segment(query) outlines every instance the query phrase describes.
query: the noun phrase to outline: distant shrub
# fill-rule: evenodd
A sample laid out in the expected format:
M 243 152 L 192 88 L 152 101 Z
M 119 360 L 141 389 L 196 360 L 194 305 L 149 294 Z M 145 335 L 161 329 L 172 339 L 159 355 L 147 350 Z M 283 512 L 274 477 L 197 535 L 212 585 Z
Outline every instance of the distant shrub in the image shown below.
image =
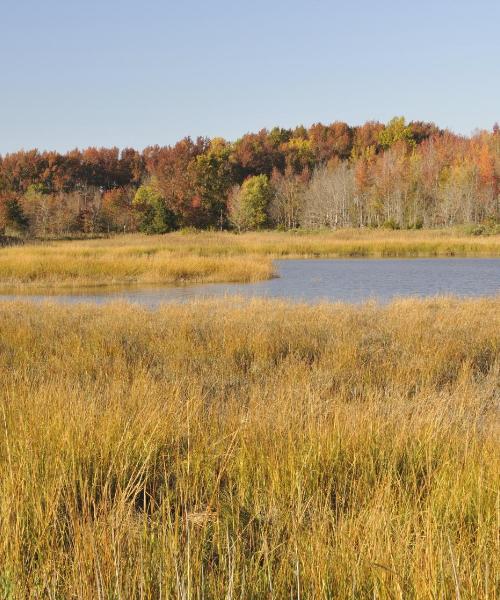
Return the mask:
M 398 230 L 400 229 L 400 225 L 393 219 L 389 219 L 384 222 L 382 226 L 385 229 L 394 230 Z
M 491 219 L 479 224 L 475 224 L 467 225 L 463 227 L 463 232 L 467 235 L 480 236 L 487 235 L 496 235 L 500 234 L 500 223 L 496 222 L 495 220 Z
M 193 226 L 185 226 L 187 227 L 182 227 L 179 231 L 180 234 L 184 235 L 188 235 L 199 234 L 203 231 Z
M 406 228 L 413 230 L 419 230 L 423 229 L 423 222 L 420 218 L 413 223 L 407 226 L 409 227 Z

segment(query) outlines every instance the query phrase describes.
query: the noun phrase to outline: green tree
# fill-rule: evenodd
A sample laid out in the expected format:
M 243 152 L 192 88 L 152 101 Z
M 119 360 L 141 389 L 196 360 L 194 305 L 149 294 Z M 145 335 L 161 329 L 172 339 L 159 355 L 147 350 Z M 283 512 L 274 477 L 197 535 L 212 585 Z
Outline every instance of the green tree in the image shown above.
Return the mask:
M 232 181 L 232 166 L 230 162 L 231 146 L 221 138 L 215 138 L 211 142 L 207 151 L 197 156 L 191 164 L 197 199 L 199 204 L 198 209 L 198 218 L 194 224 L 200 226 L 217 226 L 221 228 L 227 223 L 226 204 L 227 197 Z
M 0 199 L 0 233 L 8 231 L 17 234 L 25 234 L 29 225 L 28 219 L 24 213 L 16 197 L 8 197 Z
M 174 213 L 168 209 L 162 196 L 153 183 L 149 184 L 143 185 L 138 188 L 133 200 L 133 204 L 140 212 L 142 216 L 140 226 L 140 230 L 148 234 L 160 234 L 169 232 L 176 228 L 176 219 Z
M 233 191 L 230 203 L 230 214 L 231 222 L 240 230 L 253 230 L 263 228 L 268 222 L 268 210 L 273 194 L 273 188 L 266 175 L 260 175 L 247 178 L 241 187 Z
M 401 117 L 395 117 L 389 121 L 383 130 L 379 134 L 379 142 L 383 149 L 387 149 L 397 142 L 399 141 L 403 141 L 407 143 L 411 146 L 415 146 L 415 141 L 413 135 L 412 128 L 408 125 L 406 125 L 405 119 L 402 115 Z

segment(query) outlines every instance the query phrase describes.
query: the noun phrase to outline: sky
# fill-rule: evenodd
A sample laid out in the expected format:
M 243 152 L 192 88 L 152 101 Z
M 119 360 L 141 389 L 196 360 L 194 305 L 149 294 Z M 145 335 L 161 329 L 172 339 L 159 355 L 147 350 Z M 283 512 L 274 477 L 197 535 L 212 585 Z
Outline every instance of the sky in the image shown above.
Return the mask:
M 340 120 L 356 125 L 372 119 L 384 122 L 399 114 L 410 120 L 425 120 L 467 135 L 478 129 L 489 129 L 500 117 L 500 0 L 377 0 L 251 0 L 183 0 L 0 0 L 0 154 L 33 147 L 63 151 L 90 146 L 144 147 L 151 144 L 169 145 L 187 135 L 221 136 L 232 141 L 247 132 L 275 126 L 288 127 Z

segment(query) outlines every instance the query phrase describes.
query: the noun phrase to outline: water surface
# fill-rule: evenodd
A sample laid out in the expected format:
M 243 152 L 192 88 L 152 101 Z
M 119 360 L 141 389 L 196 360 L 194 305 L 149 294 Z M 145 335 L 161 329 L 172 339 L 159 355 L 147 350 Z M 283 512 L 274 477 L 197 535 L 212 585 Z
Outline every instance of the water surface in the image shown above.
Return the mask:
M 64 294 L 38 295 L 2 295 L 0 299 L 30 299 L 36 301 L 51 300 L 66 303 L 101 303 L 119 300 L 125 300 L 151 307 L 170 301 L 188 301 L 194 299 L 231 296 L 277 298 L 312 303 L 326 300 L 331 301 L 361 302 L 370 299 L 386 302 L 395 297 L 408 296 L 424 297 L 451 294 L 464 297 L 489 296 L 500 293 L 500 259 L 453 258 L 447 259 L 433 258 L 429 259 L 320 259 L 276 260 L 275 265 L 279 277 L 265 281 L 247 284 L 214 284 L 169 286 L 149 286 L 107 290 L 103 288 Z

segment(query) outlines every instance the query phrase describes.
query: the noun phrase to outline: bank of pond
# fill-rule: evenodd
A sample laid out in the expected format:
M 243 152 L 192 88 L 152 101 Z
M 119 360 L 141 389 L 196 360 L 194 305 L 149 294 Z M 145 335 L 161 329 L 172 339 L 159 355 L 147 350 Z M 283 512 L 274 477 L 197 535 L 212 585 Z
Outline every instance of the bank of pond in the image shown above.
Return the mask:
M 339 301 L 357 303 L 372 299 L 382 302 L 387 302 L 396 297 L 429 297 L 441 295 L 454 295 L 460 297 L 494 296 L 500 293 L 500 258 L 435 258 L 431 259 L 291 259 L 274 261 L 275 276 L 267 280 L 245 283 L 216 283 L 173 285 L 166 286 L 158 285 L 107 286 L 78 288 L 62 291 L 56 288 L 49 291 L 31 291 L 18 288 L 11 293 L 0 294 L 0 300 L 27 299 L 39 302 L 49 300 L 65 303 L 105 303 L 118 300 L 123 300 L 154 308 L 164 302 L 179 302 L 217 297 L 276 298 L 300 302 L 313 303 L 324 301 Z

